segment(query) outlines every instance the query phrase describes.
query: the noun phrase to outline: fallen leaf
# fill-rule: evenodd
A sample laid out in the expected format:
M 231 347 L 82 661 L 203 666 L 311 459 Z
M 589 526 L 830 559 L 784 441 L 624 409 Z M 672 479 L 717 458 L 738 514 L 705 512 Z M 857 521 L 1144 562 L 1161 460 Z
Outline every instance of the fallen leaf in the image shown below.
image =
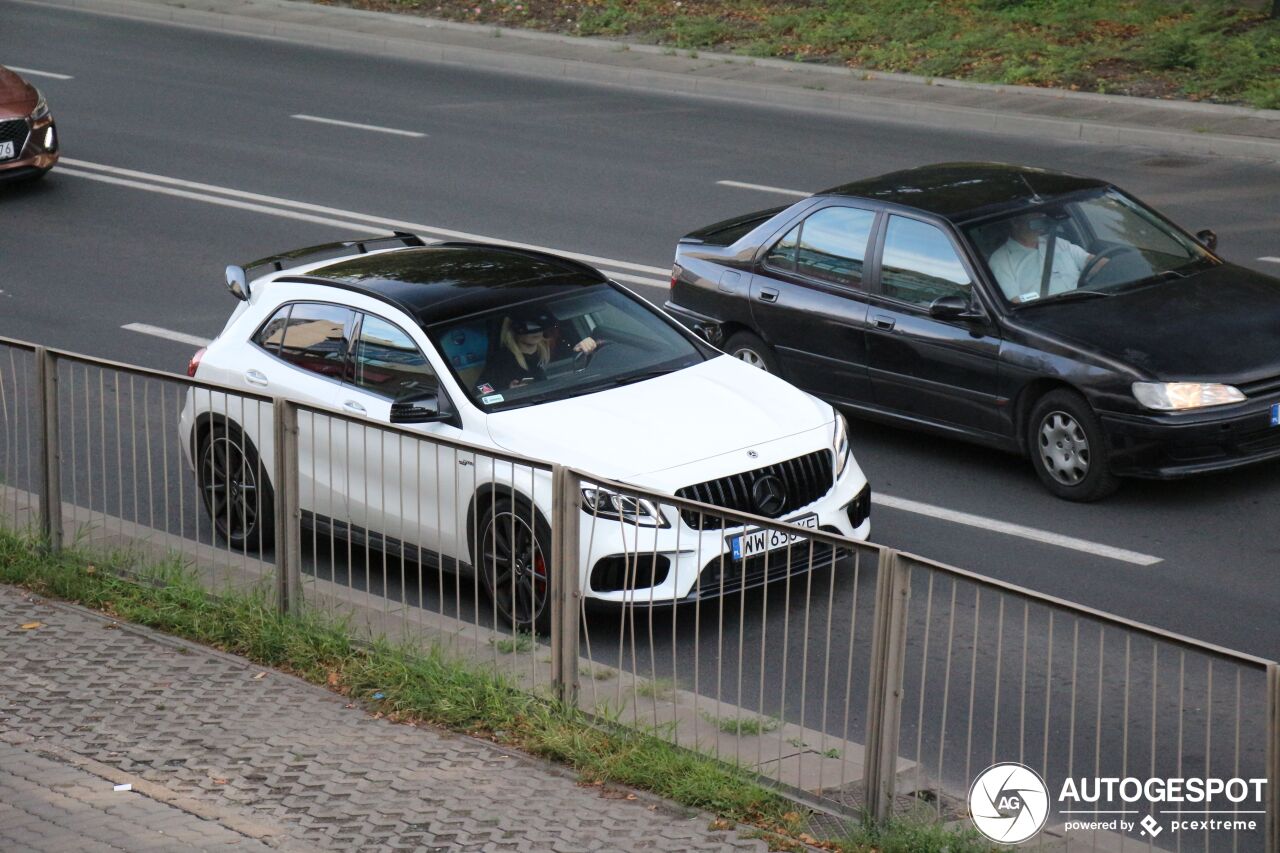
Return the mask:
M 264 678 L 268 674 L 264 671 L 253 676 L 253 680 L 260 680 Z
M 328 687 L 337 687 L 339 683 L 339 678 L 337 670 L 331 670 L 328 675 L 327 680 Z
M 225 778 L 214 777 L 212 781 L 216 784 L 227 784 L 228 780 Z
M 21 624 L 21 630 L 31 630 L 40 628 L 44 627 L 44 623 L 37 621 Z
M 85 571 L 86 574 L 95 574 L 97 570 L 94 565 L 90 564 L 90 565 L 86 566 Z

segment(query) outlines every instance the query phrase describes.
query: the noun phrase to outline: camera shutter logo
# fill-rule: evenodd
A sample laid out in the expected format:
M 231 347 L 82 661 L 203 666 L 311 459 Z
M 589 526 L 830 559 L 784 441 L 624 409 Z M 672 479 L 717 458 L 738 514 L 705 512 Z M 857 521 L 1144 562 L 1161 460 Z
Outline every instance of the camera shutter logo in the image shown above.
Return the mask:
M 1015 844 L 1031 838 L 1041 831 L 1047 821 L 1049 809 L 1049 796 L 1047 786 L 1037 772 L 1024 765 L 1010 762 L 993 765 L 978 776 L 970 789 L 968 803 L 971 817 L 977 829 L 990 840 L 1000 843 Z

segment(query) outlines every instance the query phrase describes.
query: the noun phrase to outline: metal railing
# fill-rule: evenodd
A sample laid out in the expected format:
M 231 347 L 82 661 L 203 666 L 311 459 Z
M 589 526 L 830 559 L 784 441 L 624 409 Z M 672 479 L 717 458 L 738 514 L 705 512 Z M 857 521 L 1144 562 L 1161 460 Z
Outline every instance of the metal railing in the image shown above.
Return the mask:
M 1280 671 L 1275 663 L 1206 644 L 986 577 L 839 535 L 727 509 L 449 438 L 445 430 L 395 426 L 175 375 L 0 339 L 0 523 L 38 528 L 53 549 L 66 543 L 128 557 L 181 560 L 211 589 L 258 589 L 283 610 L 319 609 L 339 616 L 358 633 L 442 646 L 612 722 L 636 727 L 750 769 L 795 797 L 833 812 L 886 816 L 926 808 L 942 819 L 963 817 L 973 776 L 997 760 L 1026 762 L 1051 781 L 1084 777 L 1237 777 L 1270 779 L 1258 830 L 1119 838 L 1132 849 L 1280 851 Z M 1056 822 L 1101 815 L 1101 803 L 1058 812 Z

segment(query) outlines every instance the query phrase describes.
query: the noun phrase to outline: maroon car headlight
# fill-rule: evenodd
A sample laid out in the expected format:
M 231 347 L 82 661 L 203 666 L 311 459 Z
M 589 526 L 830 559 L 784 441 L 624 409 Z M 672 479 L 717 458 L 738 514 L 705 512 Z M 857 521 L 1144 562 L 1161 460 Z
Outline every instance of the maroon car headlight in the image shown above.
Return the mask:
M 45 97 L 38 88 L 36 91 L 38 99 L 36 106 L 29 117 L 30 121 L 35 122 L 40 121 L 46 118 L 51 114 Z
M 1239 389 L 1229 385 L 1213 383 L 1179 382 L 1160 383 L 1156 382 L 1134 382 L 1131 390 L 1140 404 L 1149 409 L 1164 411 L 1178 411 L 1230 404 L 1244 401 L 1246 397 Z

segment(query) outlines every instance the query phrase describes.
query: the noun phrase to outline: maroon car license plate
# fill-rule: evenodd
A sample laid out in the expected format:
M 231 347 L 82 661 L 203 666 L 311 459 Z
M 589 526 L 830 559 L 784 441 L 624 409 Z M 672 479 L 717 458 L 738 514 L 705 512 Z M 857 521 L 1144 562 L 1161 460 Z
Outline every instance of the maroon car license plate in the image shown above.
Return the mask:
M 15 148 L 15 143 L 12 141 L 0 142 L 0 160 L 10 159 L 14 157 L 16 153 Z

